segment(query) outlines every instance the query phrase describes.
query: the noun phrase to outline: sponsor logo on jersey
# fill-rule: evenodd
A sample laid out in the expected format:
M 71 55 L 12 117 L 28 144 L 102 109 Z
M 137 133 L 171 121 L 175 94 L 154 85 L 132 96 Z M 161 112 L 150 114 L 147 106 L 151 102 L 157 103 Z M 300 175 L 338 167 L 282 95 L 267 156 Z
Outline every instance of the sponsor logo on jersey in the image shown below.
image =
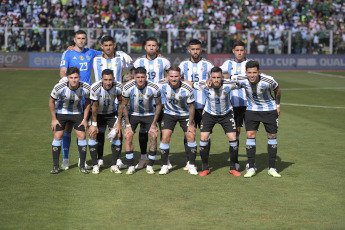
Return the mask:
M 118 67 L 118 63 L 116 61 L 115 66 Z
M 74 56 L 73 59 L 77 59 L 78 58 Z
M 160 69 L 161 65 L 159 64 L 158 63 L 157 68 Z
M 79 56 L 80 60 L 83 61 L 84 61 L 84 57 L 83 56 Z
M 205 70 L 202 66 L 201 69 L 202 72 Z

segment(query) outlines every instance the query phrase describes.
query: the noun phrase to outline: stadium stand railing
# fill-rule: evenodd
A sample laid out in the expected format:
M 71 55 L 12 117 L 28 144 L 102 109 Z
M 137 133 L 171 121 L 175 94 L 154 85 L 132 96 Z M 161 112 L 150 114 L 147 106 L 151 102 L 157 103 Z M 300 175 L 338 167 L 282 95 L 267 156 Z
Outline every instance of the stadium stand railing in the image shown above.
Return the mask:
M 88 35 L 88 47 L 95 49 L 100 49 L 100 39 L 105 35 L 113 36 L 116 40 L 118 50 L 122 50 L 129 53 L 139 53 L 143 52 L 143 46 L 145 39 L 152 36 L 158 39 L 161 53 L 186 53 L 188 42 L 193 38 L 201 40 L 204 51 L 209 54 L 231 53 L 232 44 L 236 41 L 241 40 L 245 42 L 247 50 L 249 54 L 345 54 L 345 31 L 338 32 L 330 31 L 322 31 L 314 33 L 307 29 L 295 31 L 288 30 L 280 31 L 255 30 L 237 31 L 234 33 L 224 30 L 197 30 L 199 29 L 179 30 L 121 29 L 84 29 Z M 68 46 L 73 45 L 74 29 L 33 27 L 28 28 L 16 27 L 0 27 L 0 51 L 7 52 L 17 52 L 21 51 L 38 52 L 63 52 Z

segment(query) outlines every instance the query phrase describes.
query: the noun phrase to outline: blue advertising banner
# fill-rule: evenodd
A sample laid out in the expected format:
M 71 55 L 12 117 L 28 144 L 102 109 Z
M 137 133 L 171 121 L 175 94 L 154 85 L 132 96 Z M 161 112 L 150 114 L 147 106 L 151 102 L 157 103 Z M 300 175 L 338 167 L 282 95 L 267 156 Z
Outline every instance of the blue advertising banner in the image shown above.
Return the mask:
M 30 58 L 29 67 L 32 68 L 59 68 L 62 55 L 62 53 L 30 53 Z

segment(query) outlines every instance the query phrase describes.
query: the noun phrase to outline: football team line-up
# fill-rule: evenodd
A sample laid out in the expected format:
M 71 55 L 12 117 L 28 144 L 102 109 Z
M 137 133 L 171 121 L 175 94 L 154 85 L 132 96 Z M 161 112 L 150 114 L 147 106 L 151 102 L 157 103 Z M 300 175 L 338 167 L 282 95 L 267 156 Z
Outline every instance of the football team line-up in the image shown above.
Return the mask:
M 276 168 L 278 117 L 280 113 L 280 87 L 273 77 L 260 73 L 259 62 L 245 58 L 245 44 L 240 41 L 235 43 L 232 50 L 236 58 L 225 61 L 220 67 L 214 67 L 211 62 L 201 57 L 201 41 L 194 39 L 190 41 L 188 49 L 191 57 L 181 62 L 179 66 L 171 66 L 170 61 L 157 53 L 159 48 L 156 38 L 147 38 L 145 45 L 146 54 L 133 62 L 132 57 L 121 51 L 115 51 L 116 43 L 112 37 L 104 36 L 101 41 L 102 52 L 86 48 L 87 38 L 85 31 L 76 31 L 74 38 L 75 45 L 63 53 L 60 68 L 60 82 L 54 86 L 49 99 L 49 106 L 52 118 L 51 127 L 54 134 L 52 145 L 53 168 L 50 173 L 56 174 L 69 168 L 69 150 L 71 142 L 71 130 L 75 129 L 79 154 L 79 172 L 86 174 L 98 174 L 104 165 L 103 157 L 106 127 L 110 130 L 107 138 L 111 140 L 111 150 L 112 154 L 110 171 L 121 175 L 123 169 L 127 169 L 126 174 L 133 174 L 137 170 L 146 167 L 147 174 L 155 174 L 153 168 L 158 148 L 161 155 L 161 164 L 160 175 L 166 175 L 172 167 L 169 158 L 171 136 L 178 122 L 184 133 L 183 142 L 186 154 L 186 165 L 183 169 L 192 175 L 206 176 L 210 174 L 209 157 L 211 146 L 211 134 L 215 124 L 220 123 L 229 141 L 230 164 L 229 173 L 234 176 L 241 176 L 238 158 L 239 136 L 244 122 L 247 136 L 246 147 L 247 160 L 245 178 L 255 176 L 256 135 L 260 122 L 264 125 L 267 134 L 268 166 L 268 176 L 281 177 Z M 133 137 L 138 125 L 140 125 L 139 132 L 140 160 L 135 165 L 133 141 Z M 200 129 L 199 151 L 202 162 L 202 169 L 198 172 L 195 163 L 197 152 L 197 143 L 195 137 L 196 129 Z M 87 147 L 88 145 L 93 167 L 86 164 Z M 119 159 L 124 144 L 126 165 Z M 91 68 L 94 72 L 95 83 L 91 85 Z M 58 165 L 61 149 L 63 153 L 62 165 Z M 161 132 L 159 148 L 157 145 L 159 128 Z M 122 75 L 122 69 L 131 70 L 128 74 Z M 89 137 L 88 143 L 86 137 L 87 128 Z M 227 77 L 222 76 L 226 73 Z

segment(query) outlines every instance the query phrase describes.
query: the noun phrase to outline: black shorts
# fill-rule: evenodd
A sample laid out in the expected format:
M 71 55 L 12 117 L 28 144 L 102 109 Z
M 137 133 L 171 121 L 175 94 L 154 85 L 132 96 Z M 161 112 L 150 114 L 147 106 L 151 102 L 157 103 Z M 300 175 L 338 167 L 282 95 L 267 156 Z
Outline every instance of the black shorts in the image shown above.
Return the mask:
M 212 115 L 206 112 L 203 113 L 200 130 L 202 132 L 212 132 L 213 127 L 218 123 L 221 125 L 225 133 L 236 132 L 236 124 L 233 116 L 233 112 L 231 111 L 225 115 L 219 116 Z
M 245 119 L 246 106 L 240 106 L 238 107 L 233 107 L 234 117 L 236 123 L 236 127 L 243 127 L 243 122 Z
M 82 121 L 84 117 L 84 114 L 56 114 L 56 117 L 57 119 L 61 125 L 61 128 L 58 124 L 56 127 L 56 131 L 61 131 L 65 129 L 65 125 L 69 122 L 73 124 L 74 129 L 80 131 L 84 131 L 85 133 L 85 128 L 83 125 L 79 127 L 78 127 Z
M 195 109 L 194 124 L 196 129 L 198 126 L 200 129 L 201 125 L 202 117 L 203 109 Z
M 264 124 L 266 132 L 269 133 L 276 134 L 278 130 L 278 114 L 276 110 L 272 111 L 251 111 L 247 110 L 245 115 L 246 119 L 245 118 L 246 131 L 258 131 L 258 128 L 261 121 Z
M 97 117 L 97 126 L 100 127 L 106 127 L 108 125 L 109 128 L 113 128 L 113 127 L 117 122 L 118 121 L 117 112 L 113 112 L 115 113 L 105 114 L 98 114 Z
M 189 123 L 189 116 L 178 116 L 174 115 L 164 114 L 163 117 L 161 124 L 161 130 L 168 129 L 173 131 L 177 122 L 179 122 L 180 126 L 184 132 L 188 132 L 187 131 Z
M 139 123 L 141 128 L 145 128 L 148 132 L 149 131 L 151 126 L 154 119 L 154 115 L 148 116 L 136 116 L 133 115 L 129 116 L 129 121 L 131 125 L 133 131 L 134 133 Z

